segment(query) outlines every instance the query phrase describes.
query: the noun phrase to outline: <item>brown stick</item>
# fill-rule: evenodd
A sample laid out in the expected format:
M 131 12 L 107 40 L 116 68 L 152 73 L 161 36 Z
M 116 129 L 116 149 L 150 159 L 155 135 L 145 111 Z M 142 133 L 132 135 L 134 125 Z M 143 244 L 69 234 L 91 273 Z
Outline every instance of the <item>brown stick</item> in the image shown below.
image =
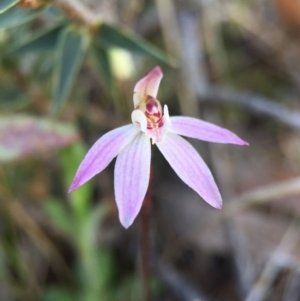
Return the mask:
M 62 10 L 69 18 L 79 22 L 92 30 L 96 27 L 101 23 L 101 19 L 90 9 L 85 5 L 83 3 L 76 0 L 49 0 L 49 2 L 54 4 Z
M 150 286 L 151 274 L 150 270 L 151 250 L 151 229 L 150 225 L 151 207 L 152 188 L 153 169 L 152 162 L 151 164 L 150 175 L 150 179 L 148 188 L 143 204 L 140 215 L 141 225 L 141 236 L 140 240 L 141 244 L 141 274 L 143 294 L 143 301 L 151 301 L 151 291 Z

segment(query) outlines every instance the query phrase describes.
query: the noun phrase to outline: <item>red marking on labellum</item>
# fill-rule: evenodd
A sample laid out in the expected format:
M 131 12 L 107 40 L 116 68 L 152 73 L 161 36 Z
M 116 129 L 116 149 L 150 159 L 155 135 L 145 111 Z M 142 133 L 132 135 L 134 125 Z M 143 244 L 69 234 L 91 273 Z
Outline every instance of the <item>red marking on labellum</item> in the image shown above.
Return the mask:
M 160 102 L 156 99 L 151 96 L 147 96 L 146 103 L 146 108 L 145 115 L 147 118 L 147 129 L 157 130 L 163 126 L 163 121 L 162 108 Z

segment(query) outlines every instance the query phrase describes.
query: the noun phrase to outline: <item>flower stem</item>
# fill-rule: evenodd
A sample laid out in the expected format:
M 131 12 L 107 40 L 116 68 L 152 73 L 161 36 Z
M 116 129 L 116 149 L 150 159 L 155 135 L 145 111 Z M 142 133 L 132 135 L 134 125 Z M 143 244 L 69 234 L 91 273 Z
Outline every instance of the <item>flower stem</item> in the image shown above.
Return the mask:
M 150 281 L 151 275 L 150 270 L 151 248 L 150 222 L 151 206 L 151 192 L 153 173 L 153 168 L 151 162 L 151 166 L 149 186 L 144 200 L 140 215 L 141 227 L 140 235 L 141 235 L 140 239 L 141 247 L 141 276 L 143 295 L 143 301 L 150 301 L 151 299 Z

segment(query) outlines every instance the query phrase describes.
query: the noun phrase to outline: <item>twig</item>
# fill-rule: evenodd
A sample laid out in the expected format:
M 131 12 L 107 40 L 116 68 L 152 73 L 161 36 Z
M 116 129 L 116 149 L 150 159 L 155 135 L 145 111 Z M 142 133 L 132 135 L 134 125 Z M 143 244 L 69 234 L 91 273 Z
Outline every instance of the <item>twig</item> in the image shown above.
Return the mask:
M 179 99 L 180 108 L 183 115 L 198 117 L 197 96 L 195 82 L 197 79 L 191 77 L 195 73 L 190 73 L 190 64 L 187 62 L 191 54 L 187 52 L 187 47 L 182 47 L 182 45 L 191 42 L 189 37 L 195 36 L 194 32 L 187 33 L 186 29 L 179 26 L 179 22 L 177 21 L 176 8 L 173 0 L 156 0 L 156 5 L 158 12 L 159 20 L 161 24 L 162 33 L 166 49 L 175 60 L 178 66 L 176 70 L 176 88 Z M 186 13 L 181 13 L 183 18 L 186 20 Z M 184 36 L 188 33 L 188 38 Z M 190 3 L 184 3 L 188 6 Z M 182 30 L 186 30 L 183 34 Z M 197 45 L 196 41 L 193 45 Z
M 283 268 L 282 261 L 284 264 L 285 258 L 282 254 L 290 252 L 297 244 L 299 240 L 298 229 L 299 228 L 295 229 L 295 224 L 296 223 L 292 222 L 280 242 L 276 249 L 273 253 L 270 258 L 267 262 L 262 272 L 259 277 L 248 296 L 247 295 L 246 301 L 260 301 L 264 300 L 269 289 L 279 272 Z
M 300 193 L 300 178 L 297 178 L 290 180 L 268 185 L 263 187 L 257 188 L 249 192 L 245 193 L 238 197 L 233 199 L 230 204 L 224 207 L 223 213 L 225 217 L 230 217 L 238 212 L 247 208 L 254 205 L 266 203 L 274 200 L 279 199 L 290 196 L 299 195 Z
M 85 25 L 86 27 L 90 29 L 94 29 L 96 27 L 101 23 L 101 19 L 90 9 L 85 5 L 83 3 L 76 0 L 48 0 L 49 2 L 54 4 L 62 10 L 69 18 L 74 20 L 80 23 Z
M 250 262 L 249 250 L 247 241 L 243 232 L 237 225 L 236 221 L 232 219 L 224 219 L 221 227 L 223 230 L 231 256 L 231 261 L 235 286 L 240 297 L 240 299 L 244 299 L 251 287 L 254 279 L 253 266 Z M 231 179 L 235 178 L 234 172 L 232 166 L 231 158 L 229 149 L 226 145 L 222 148 L 222 152 L 215 148 L 214 148 L 212 144 L 208 144 L 209 153 L 211 159 L 212 169 L 221 192 L 222 196 L 230 201 L 235 194 L 235 186 Z M 202 111 L 204 115 L 204 118 L 214 122 L 216 118 L 216 123 L 220 123 L 220 117 L 217 111 L 213 114 L 209 109 L 203 108 Z
M 199 101 L 207 101 L 219 103 L 225 103 L 234 104 L 248 109 L 256 113 L 270 117 L 277 121 L 282 123 L 295 129 L 300 130 L 300 112 L 298 113 L 291 110 L 280 104 L 276 103 L 270 99 L 261 95 L 250 92 L 239 92 L 229 88 L 210 85 L 206 87 L 205 91 L 200 90 L 198 91 Z
M 250 9 L 235 3 L 233 1 L 226 4 L 226 8 L 222 11 L 226 12 L 224 15 L 232 21 L 236 23 L 240 28 L 244 30 L 243 34 L 247 37 L 250 44 L 268 59 L 271 58 L 272 60 L 277 66 L 288 74 L 294 83 L 299 93 L 300 71 L 298 67 L 299 57 L 299 44 L 296 38 L 292 41 L 288 34 L 273 22 L 269 22 L 267 18 L 251 11 Z
M 252 283 L 252 271 L 248 269 L 245 272 L 245 267 L 248 262 L 248 249 L 242 232 L 236 225 L 235 221 L 227 219 L 223 221 L 222 228 L 227 239 L 228 245 L 231 252 L 232 266 L 234 273 L 235 285 L 241 299 L 247 295 Z M 188 36 L 192 42 L 186 41 L 185 45 L 189 45 L 188 49 L 194 47 L 194 54 L 190 49 L 188 53 L 193 54 L 193 58 L 190 54 L 190 73 L 199 81 L 194 88 L 196 94 L 201 95 L 205 94 L 209 86 L 209 77 L 204 59 L 204 49 L 202 34 L 204 31 L 203 25 L 204 21 L 199 22 L 199 17 L 197 18 L 199 26 L 194 20 L 193 15 L 190 15 L 190 22 L 186 21 L 184 36 Z M 207 147 L 207 151 L 218 185 L 223 196 L 229 199 L 234 195 L 234 189 L 228 179 L 234 178 L 230 162 L 230 156 L 229 151 L 225 146 L 221 157 L 212 146 L 208 144 Z M 206 119 L 209 113 L 211 120 L 211 113 L 202 106 L 200 110 L 201 115 Z M 199 14 L 204 15 L 205 13 L 203 9 L 205 1 L 199 1 L 201 10 L 199 8 Z M 224 160 L 227 162 L 226 175 L 224 173 Z M 219 113 L 216 112 L 214 117 L 218 118 Z M 192 37 L 188 32 L 195 33 Z M 193 69 L 197 69 L 197 73 L 192 71 Z M 193 46 L 196 42 L 198 46 Z
M 300 272 L 299 270 L 294 272 L 293 273 L 290 278 L 291 278 L 288 284 L 288 286 L 284 295 L 284 300 L 289 301 L 297 301 L 299 300 L 300 290 Z
M 197 90 L 203 91 L 207 85 L 209 81 L 208 75 L 206 70 L 205 57 L 205 53 L 201 32 L 201 11 L 192 11 L 180 10 L 178 13 L 180 27 L 182 34 L 182 39 L 183 45 L 188 45 L 183 53 L 182 62 L 182 68 L 185 73 L 185 78 L 186 82 L 190 84 L 194 94 L 197 99 Z
M 45 232 L 39 224 L 27 212 L 18 200 L 16 200 L 9 184 L 4 168 L 1 168 L 0 171 L 1 179 L 6 185 L 1 187 L 0 196 L 3 203 L 4 203 L 9 214 L 17 225 L 25 232 L 36 245 L 37 247 L 46 258 L 49 259 L 53 256 L 54 262 L 53 267 L 59 278 L 60 277 L 66 277 L 71 278 L 71 273 L 64 259 L 58 251 L 54 243 L 48 237 Z
M 141 222 L 141 276 L 143 292 L 143 300 L 146 301 L 150 301 L 151 299 L 150 284 L 150 232 L 149 234 L 150 229 L 149 228 L 150 210 L 149 206 L 143 206 L 140 214 Z
M 162 278 L 171 289 L 179 296 L 180 296 L 180 300 L 187 301 L 207 301 L 209 300 L 203 293 L 199 291 L 199 289 L 194 287 L 189 283 L 184 278 L 179 272 L 172 267 L 161 262 L 157 263 L 157 268 L 158 272 Z
M 165 1 L 156 0 L 156 6 L 163 37 L 166 50 L 177 62 L 181 59 L 183 49 L 182 49 L 181 45 L 180 40 L 177 39 L 181 37 L 176 17 L 176 11 L 172 0 L 163 0 Z
M 153 166 L 151 161 L 150 180 L 149 185 L 143 204 L 140 215 L 141 225 L 141 272 L 142 283 L 143 293 L 143 301 L 151 301 L 150 279 L 151 280 L 150 270 L 151 250 L 150 219 L 151 203 L 152 193 L 151 188 L 153 180 Z

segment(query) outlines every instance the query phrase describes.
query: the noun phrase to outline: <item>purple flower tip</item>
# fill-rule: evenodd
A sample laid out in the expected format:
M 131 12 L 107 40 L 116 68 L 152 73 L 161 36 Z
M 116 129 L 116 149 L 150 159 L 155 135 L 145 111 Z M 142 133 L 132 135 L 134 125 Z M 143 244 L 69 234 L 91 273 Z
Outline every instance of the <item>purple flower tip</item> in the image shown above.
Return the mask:
M 127 229 L 132 225 L 133 221 L 134 220 L 128 220 L 130 219 L 122 220 L 120 217 L 120 221 L 122 225 L 125 229 Z
M 77 189 L 80 185 L 78 182 L 77 178 L 75 176 L 75 178 L 72 183 L 68 191 L 68 193 L 70 193 Z
M 213 208 L 220 210 L 222 209 L 223 204 L 221 203 L 217 205 Z
M 228 132 L 228 138 L 229 140 L 231 136 L 232 137 L 232 141 L 230 142 L 229 142 L 230 140 L 227 142 L 230 143 L 243 146 L 249 146 L 249 143 L 247 141 L 243 140 L 236 135 L 229 131 L 229 130 L 225 130 Z
M 234 134 L 232 141 L 228 142 L 230 141 L 227 142 L 230 143 L 243 146 L 249 146 L 249 143 L 248 142 L 243 140 L 236 135 L 234 133 L 233 136 Z M 227 130 L 230 135 L 232 135 L 232 134 L 231 132 Z

